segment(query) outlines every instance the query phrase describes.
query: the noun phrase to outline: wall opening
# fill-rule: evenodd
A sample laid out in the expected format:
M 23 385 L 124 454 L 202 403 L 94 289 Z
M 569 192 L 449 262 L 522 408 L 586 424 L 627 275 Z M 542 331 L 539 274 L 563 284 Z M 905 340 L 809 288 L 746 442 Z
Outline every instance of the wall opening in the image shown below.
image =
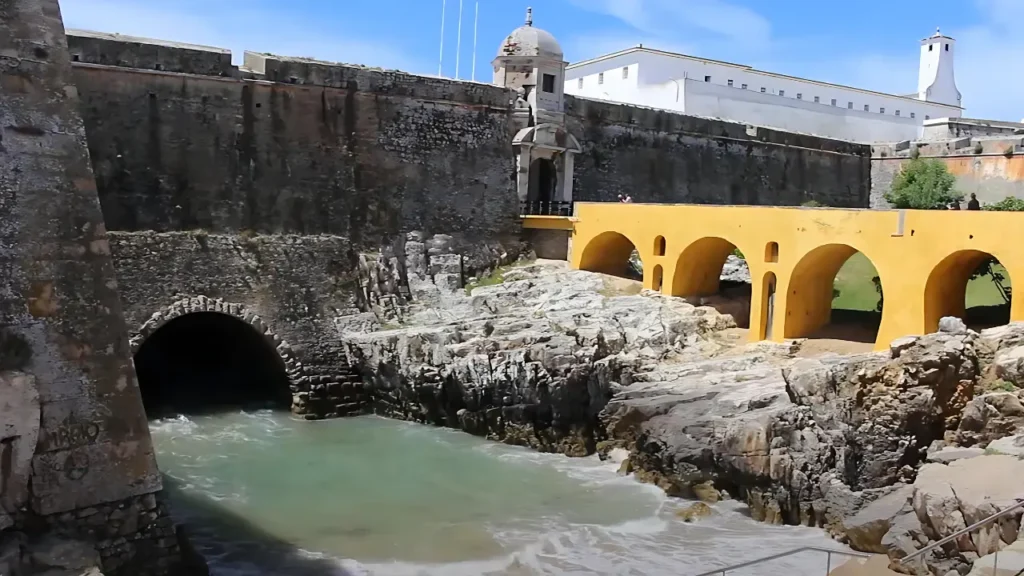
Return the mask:
M 785 338 L 809 338 L 873 344 L 877 337 L 883 310 L 882 282 L 872 262 L 864 255 L 851 246 L 840 244 L 829 244 L 815 249 L 804 256 L 794 269 L 788 289 L 784 333 Z M 838 352 L 860 351 L 843 349 Z
M 663 269 L 661 265 L 655 265 L 653 268 L 652 275 L 653 285 L 652 290 L 660 292 L 663 286 Z
M 655 256 L 664 256 L 666 252 L 666 239 L 662 236 L 656 236 L 654 244 L 654 252 L 653 250 Z
M 687 246 L 679 256 L 672 281 L 671 295 L 684 297 L 693 304 L 711 306 L 721 313 L 732 315 L 739 328 L 748 328 L 750 317 L 751 283 L 749 268 L 744 255 L 735 245 L 724 239 L 715 237 L 704 237 Z
M 775 307 L 777 284 L 777 280 L 775 274 L 771 272 L 767 272 L 764 277 L 762 288 L 763 292 L 762 297 L 761 323 L 762 329 L 760 336 L 760 340 L 769 340 L 773 337 L 774 327 Z
M 553 161 L 549 159 L 536 159 L 531 163 L 529 179 L 528 196 L 527 200 L 530 202 L 550 202 L 557 199 L 555 194 L 557 182 L 557 172 Z
M 767 263 L 777 263 L 779 256 L 779 246 L 777 242 L 770 242 L 766 244 L 765 253 L 765 257 L 764 261 Z
M 970 328 L 977 330 L 1009 323 L 1012 286 L 1008 273 L 995 257 L 988 253 L 974 250 L 963 250 L 950 255 L 941 261 L 930 274 L 925 287 L 925 319 L 927 332 L 936 332 L 941 317 L 950 316 L 961 318 Z
M 593 238 L 583 249 L 580 262 L 580 269 L 636 280 L 643 280 L 643 264 L 633 242 L 623 235 L 616 232 L 605 232 Z
M 145 409 L 150 418 L 168 415 L 204 413 L 243 408 L 278 408 L 287 410 L 291 403 L 290 385 L 283 360 L 262 334 L 241 319 L 215 312 L 196 312 L 175 318 L 158 329 L 144 341 L 134 356 L 134 360 Z

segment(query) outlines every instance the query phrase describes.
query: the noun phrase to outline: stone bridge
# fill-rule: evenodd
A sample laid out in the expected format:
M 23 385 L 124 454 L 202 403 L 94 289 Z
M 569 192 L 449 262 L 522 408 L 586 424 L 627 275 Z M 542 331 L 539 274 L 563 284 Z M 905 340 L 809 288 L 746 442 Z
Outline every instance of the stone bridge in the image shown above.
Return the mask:
M 676 296 L 712 295 L 718 290 L 720 273 L 727 256 L 738 248 L 745 256 L 751 272 L 750 339 L 774 341 L 809 336 L 830 322 L 834 278 L 842 265 L 858 250 L 872 262 L 881 281 L 884 305 L 875 344 L 877 350 L 902 336 L 935 332 L 942 316 L 964 316 L 966 287 L 972 273 L 986 258 L 994 257 L 1005 267 L 1012 282 L 1024 277 L 1024 215 L 1002 212 L 888 210 L 884 211 L 806 208 L 600 203 L 576 203 L 574 217 L 526 217 L 525 228 L 570 230 L 570 261 L 575 268 L 620 275 L 634 247 L 644 263 L 643 287 Z M 1024 320 L 1024 300 L 1011 300 L 1010 320 Z

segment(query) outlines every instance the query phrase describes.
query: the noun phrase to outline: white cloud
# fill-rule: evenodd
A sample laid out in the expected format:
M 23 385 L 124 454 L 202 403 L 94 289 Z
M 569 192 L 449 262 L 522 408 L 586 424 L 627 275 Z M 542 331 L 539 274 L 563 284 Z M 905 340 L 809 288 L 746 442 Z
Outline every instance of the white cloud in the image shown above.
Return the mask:
M 347 31 L 343 36 L 327 30 L 317 30 L 317 22 L 302 22 L 282 10 L 259 10 L 240 0 L 176 0 L 165 2 L 154 0 L 60 0 L 61 7 L 66 27 L 130 35 L 226 48 L 231 49 L 235 63 L 240 63 L 244 49 L 290 56 L 302 56 L 337 62 L 355 63 L 426 74 L 431 68 L 431 64 L 399 49 L 385 39 L 360 38 Z

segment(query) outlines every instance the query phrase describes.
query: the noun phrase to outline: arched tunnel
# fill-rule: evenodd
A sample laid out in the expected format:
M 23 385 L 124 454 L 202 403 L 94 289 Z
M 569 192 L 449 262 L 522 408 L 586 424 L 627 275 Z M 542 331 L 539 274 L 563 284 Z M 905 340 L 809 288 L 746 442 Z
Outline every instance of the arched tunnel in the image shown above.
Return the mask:
M 240 408 L 289 408 L 291 400 L 289 382 L 283 361 L 265 337 L 247 323 L 230 315 L 213 312 L 200 312 L 183 315 L 168 322 L 145 340 L 133 358 L 146 411 L 150 417 L 174 414 L 193 414 Z

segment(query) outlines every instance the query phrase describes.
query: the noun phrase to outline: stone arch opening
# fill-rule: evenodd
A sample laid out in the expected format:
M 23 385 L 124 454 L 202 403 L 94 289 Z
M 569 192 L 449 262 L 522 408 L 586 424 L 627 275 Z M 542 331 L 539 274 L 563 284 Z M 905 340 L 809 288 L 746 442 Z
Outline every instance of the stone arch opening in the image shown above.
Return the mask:
M 768 242 L 765 249 L 765 263 L 777 263 L 779 256 L 779 246 L 777 242 Z
M 970 327 L 977 330 L 1009 323 L 1012 297 L 1012 284 L 1009 274 L 992 254 L 976 250 L 962 250 L 947 256 L 930 273 L 926 283 L 924 296 L 926 332 L 936 332 L 941 317 L 952 316 L 960 318 Z
M 240 408 L 289 408 L 291 403 L 291 388 L 285 363 L 270 343 L 249 324 L 230 315 L 216 312 L 196 312 L 180 316 L 162 325 L 141 344 L 134 356 L 136 370 L 145 409 L 150 416 L 198 413 Z
M 655 239 L 653 252 L 654 256 L 664 256 L 666 252 L 666 239 L 662 236 L 658 235 Z
M 882 280 L 870 259 L 853 247 L 845 244 L 828 244 L 814 249 L 804 255 L 793 270 L 787 293 L 784 338 L 799 338 L 804 337 L 841 340 L 874 344 L 876 339 L 883 309 Z
M 538 158 L 531 162 L 527 201 L 532 202 L 537 202 L 546 203 L 559 199 L 556 197 L 557 181 L 557 171 L 554 163 L 551 159 L 543 158 Z
M 579 268 L 583 270 L 602 273 L 635 280 L 643 280 L 643 264 L 634 243 L 627 237 L 617 232 L 603 232 L 589 241 L 583 249 L 581 256 Z
M 663 285 L 663 269 L 661 265 L 654 265 L 652 272 L 652 290 L 661 292 Z
M 771 340 L 774 330 L 775 308 L 777 289 L 777 280 L 776 275 L 772 272 L 765 273 L 762 285 L 761 314 L 761 333 L 759 336 L 759 340 Z
M 678 259 L 672 280 L 671 295 L 683 297 L 694 304 L 711 306 L 722 313 L 732 315 L 739 328 L 748 328 L 750 323 L 751 278 L 745 255 L 732 243 L 720 237 L 704 237 L 685 247 Z

